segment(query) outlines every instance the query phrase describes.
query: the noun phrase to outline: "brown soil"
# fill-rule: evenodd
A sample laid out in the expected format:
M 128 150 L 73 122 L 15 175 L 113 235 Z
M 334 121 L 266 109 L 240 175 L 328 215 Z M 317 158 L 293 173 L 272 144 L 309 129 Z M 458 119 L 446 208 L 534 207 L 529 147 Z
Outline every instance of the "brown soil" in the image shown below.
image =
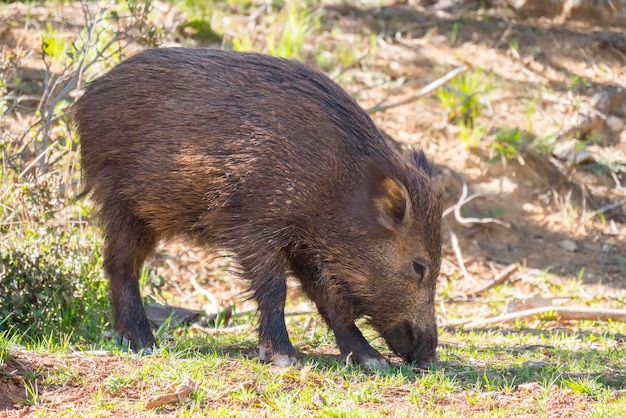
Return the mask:
M 101 393 L 98 401 L 115 403 L 117 416 L 141 416 L 147 402 L 160 395 L 174 392 L 173 388 L 150 388 L 151 383 L 124 386 L 118 389 L 109 388 L 104 383 L 117 376 L 136 376 L 138 371 L 154 360 L 147 358 L 123 358 L 107 353 L 75 354 L 59 356 L 17 348 L 14 360 L 7 362 L 5 372 L 16 378 L 0 377 L 0 418 L 31 416 L 44 410 L 52 414 L 69 414 L 80 409 L 88 401 L 93 402 L 94 394 Z M 450 408 L 462 415 L 486 414 L 509 408 L 519 409 L 522 404 L 528 416 L 571 417 L 581 416 L 581 411 L 586 411 L 593 403 L 590 397 L 554 386 L 549 391 L 536 383 L 532 382 L 518 386 L 509 392 L 487 391 L 480 392 L 470 389 L 463 389 L 436 399 L 436 406 L 443 409 Z M 387 413 L 395 407 L 406 408 L 412 382 L 400 387 L 388 387 L 381 390 L 377 402 L 360 403 L 374 413 Z M 303 369 L 297 373 L 308 375 L 305 380 L 295 379 L 288 373 L 282 375 L 282 388 L 287 391 L 301 389 L 305 386 L 328 384 L 328 379 L 314 371 Z M 206 400 L 204 407 L 209 408 L 223 406 L 229 402 L 226 394 L 237 391 L 242 385 L 257 385 L 254 380 L 239 382 L 225 378 L 229 385 L 222 388 L 220 398 Z M 36 405 L 26 393 L 24 376 L 36 374 L 38 384 L 33 379 L 25 382 L 32 387 L 38 387 Z M 239 366 L 236 359 L 229 359 L 214 372 L 226 376 Z M 413 406 L 416 411 L 432 409 L 433 398 L 425 396 Z M 41 384 L 46 378 L 60 375 L 67 376 L 62 382 Z M 157 411 L 161 414 L 167 415 L 175 413 L 176 407 L 165 407 Z M 253 399 L 247 407 L 257 408 L 263 405 L 262 399 Z M 348 383 L 339 377 L 333 384 L 343 388 Z M 334 354 L 321 350 L 313 353 L 319 355 Z M 259 413 L 264 416 L 268 411 L 260 408 Z
M 495 86 L 489 95 L 491 112 L 485 110 L 475 123 L 490 128 L 478 148 L 468 149 L 459 139 L 459 126 L 447 121 L 445 112 L 434 92 L 406 105 L 371 115 L 378 125 L 394 138 L 400 147 L 422 146 L 438 165 L 440 177 L 446 188 L 448 205 L 458 201 L 464 180 L 471 194 L 478 193 L 478 197 L 463 205 L 462 217 L 496 217 L 510 226 L 505 227 L 495 223 L 462 225 L 448 214 L 450 229 L 445 230 L 444 259 L 441 282 L 451 281 L 454 295 L 468 293 L 488 282 L 501 270 L 512 263 L 519 263 L 524 269 L 510 279 L 524 292 L 538 292 L 535 281 L 547 272 L 553 280 L 579 278 L 595 292 L 597 283 L 607 286 L 620 296 L 626 285 L 626 205 L 621 204 L 589 219 L 589 213 L 626 198 L 626 130 L 612 130 L 602 121 L 594 123 L 587 136 L 593 139 L 587 149 L 595 161 L 609 163 L 620 168 L 614 172 L 597 172 L 598 164 L 573 165 L 548 153 L 539 153 L 528 145 L 511 160 L 495 159 L 490 147 L 498 130 L 518 127 L 530 145 L 538 137 L 575 130 L 588 116 L 580 109 L 593 108 L 594 96 L 606 92 L 615 99 L 605 115 L 626 122 L 626 58 L 621 50 L 601 46 L 598 27 L 579 22 L 556 23 L 548 19 L 520 20 L 503 10 L 475 11 L 462 10 L 440 11 L 397 5 L 370 9 L 328 6 L 324 25 L 326 30 L 315 42 L 328 50 L 340 50 L 348 41 L 359 54 L 368 49 L 370 36 L 384 32 L 386 36 L 371 56 L 359 61 L 338 78 L 366 109 L 382 102 L 391 89 L 383 82 L 405 77 L 407 85 L 396 90 L 385 104 L 411 97 L 420 88 L 459 65 L 466 64 L 489 75 Z M 215 284 L 215 276 L 204 270 L 215 257 L 196 252 L 192 257 L 202 261 L 203 268 L 191 267 L 198 284 L 214 295 L 212 299 L 224 302 L 221 286 Z M 180 280 L 175 282 L 176 289 L 167 288 L 198 308 L 197 289 Z M 451 232 L 457 234 L 468 276 L 462 276 L 450 241 Z M 228 301 L 246 283 L 229 284 Z M 604 28 L 604 36 L 621 37 L 618 28 Z M 449 40 L 456 30 L 455 41 Z

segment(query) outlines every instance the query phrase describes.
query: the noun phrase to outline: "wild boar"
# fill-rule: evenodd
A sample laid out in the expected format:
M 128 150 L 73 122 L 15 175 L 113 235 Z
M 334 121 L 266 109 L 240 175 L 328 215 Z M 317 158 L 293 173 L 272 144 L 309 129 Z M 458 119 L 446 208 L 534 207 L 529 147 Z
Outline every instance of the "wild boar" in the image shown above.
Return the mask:
M 295 363 L 295 353 L 285 323 L 286 276 L 293 275 L 333 332 L 342 355 L 372 367 L 387 365 L 385 358 L 368 344 L 354 321 L 364 315 L 393 351 L 409 362 L 425 363 L 434 359 L 437 342 L 434 297 L 441 256 L 441 223 L 443 192 L 434 175 L 434 168 L 420 149 L 403 157 L 391 149 L 367 113 L 341 87 L 320 72 L 302 63 L 259 54 L 206 49 L 164 48 L 144 51 L 126 60 L 88 85 L 73 107 L 75 127 L 80 138 L 84 187 L 97 205 L 104 237 L 104 270 L 109 279 L 116 332 L 129 341 L 133 349 L 147 348 L 156 344 L 140 298 L 139 277 L 142 265 L 160 239 L 184 238 L 193 243 L 234 253 L 258 305 L 259 357 L 281 366 Z

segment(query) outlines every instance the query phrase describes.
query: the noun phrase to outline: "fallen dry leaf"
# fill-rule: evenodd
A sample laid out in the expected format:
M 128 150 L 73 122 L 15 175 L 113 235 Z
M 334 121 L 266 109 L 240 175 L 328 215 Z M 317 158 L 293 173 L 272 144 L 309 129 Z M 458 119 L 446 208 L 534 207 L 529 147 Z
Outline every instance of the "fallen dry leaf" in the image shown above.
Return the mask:
M 160 407 L 164 405 L 171 404 L 176 404 L 182 402 L 182 400 L 188 397 L 197 387 L 197 383 L 188 377 L 186 377 L 184 381 L 178 387 L 175 393 L 170 393 L 154 397 L 147 402 L 145 406 L 146 410 Z

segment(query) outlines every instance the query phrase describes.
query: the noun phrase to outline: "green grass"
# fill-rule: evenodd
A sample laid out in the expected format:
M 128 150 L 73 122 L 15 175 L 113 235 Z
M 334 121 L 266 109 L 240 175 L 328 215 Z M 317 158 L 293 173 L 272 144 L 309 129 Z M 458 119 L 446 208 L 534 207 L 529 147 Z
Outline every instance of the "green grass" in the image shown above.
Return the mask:
M 450 85 L 442 87 L 437 90 L 437 94 L 443 107 L 447 110 L 449 120 L 468 126 L 472 126 L 485 106 L 485 100 L 483 96 L 488 96 L 489 92 L 493 89 L 493 83 L 490 76 L 486 74 L 480 69 L 475 69 L 467 73 L 462 74 L 450 81 Z
M 256 339 L 249 333 L 194 336 L 183 332 L 177 338 L 177 347 L 159 349 L 152 356 L 141 357 L 114 350 L 105 363 L 108 370 L 94 373 L 92 368 L 100 363 L 101 357 L 87 353 L 79 355 L 91 366 L 78 366 L 75 355 L 62 344 L 58 347 L 27 346 L 33 350 L 33 356 L 52 357 L 56 366 L 36 369 L 27 378 L 30 400 L 40 414 L 53 413 L 60 416 L 71 416 L 78 411 L 72 406 L 46 406 L 45 398 L 60 388 L 93 388 L 81 409 L 83 416 L 142 413 L 145 402 L 155 396 L 171 392 L 186 378 L 193 380 L 198 387 L 177 405 L 163 407 L 150 413 L 174 412 L 179 416 L 218 416 L 226 411 L 232 416 L 275 415 L 302 416 L 413 416 L 418 411 L 425 416 L 494 416 L 543 415 L 551 411 L 551 401 L 557 396 L 567 396 L 573 403 L 573 414 L 623 414 L 626 410 L 620 391 L 626 388 L 624 368 L 625 348 L 618 342 L 619 334 L 596 335 L 593 342 L 589 342 L 589 331 L 569 332 L 523 329 L 509 332 L 503 331 L 440 333 L 444 344 L 439 350 L 440 362 L 426 371 L 417 371 L 406 365 L 399 364 L 386 370 L 370 371 L 357 366 L 346 366 L 335 358 L 314 351 L 327 346 L 311 341 L 300 341 L 301 363 L 297 367 L 279 368 L 259 362 L 252 354 Z M 581 328 L 594 329 L 598 324 L 581 324 Z M 297 327 L 298 321 L 290 323 L 291 330 Z M 7 341 L 2 333 L 0 347 Z
M 489 100 L 488 96 L 494 86 L 490 76 L 483 73 L 482 69 L 474 69 L 469 72 L 461 75 L 451 80 L 449 85 L 439 88 L 436 93 L 441 103 L 441 106 L 446 110 L 448 120 L 458 125 L 459 129 L 458 137 L 465 146 L 470 149 L 475 149 L 479 147 L 483 137 L 487 134 L 488 130 L 485 126 L 481 125 L 477 120 L 487 106 Z
M 277 13 L 267 13 L 262 20 L 261 27 L 254 30 L 267 34 L 262 36 L 255 36 L 255 32 L 243 32 L 231 38 L 232 49 L 238 51 L 247 51 L 264 52 L 268 54 L 285 58 L 302 60 L 306 58 L 306 42 L 315 30 L 319 28 L 321 15 L 317 13 L 305 2 L 287 1 Z
M 18 338 L 16 333 L 9 329 L 4 330 L 0 331 L 0 365 L 4 364 L 4 363 L 10 356 L 11 350 L 17 342 Z

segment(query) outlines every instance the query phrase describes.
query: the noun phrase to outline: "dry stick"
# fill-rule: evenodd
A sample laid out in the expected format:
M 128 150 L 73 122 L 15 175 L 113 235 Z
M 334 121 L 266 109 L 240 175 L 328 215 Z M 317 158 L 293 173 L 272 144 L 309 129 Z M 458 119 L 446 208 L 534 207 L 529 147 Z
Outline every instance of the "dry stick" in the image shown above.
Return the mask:
M 474 194 L 467 198 L 468 190 L 467 183 L 464 178 L 459 172 L 457 175 L 460 179 L 462 183 L 462 190 L 461 195 L 459 199 L 456 204 L 449 208 L 444 211 L 443 216 L 445 216 L 452 211 L 454 212 L 455 218 L 459 223 L 465 225 L 477 223 L 494 223 L 510 228 L 510 225 L 507 223 L 494 218 L 464 218 L 460 213 L 460 208 L 474 198 L 479 197 L 479 194 Z
M 473 278 L 466 269 L 463 259 L 462 253 L 458 242 L 458 238 L 449 224 L 446 218 L 444 216 L 443 222 L 450 234 L 451 245 L 456 256 L 460 271 L 466 280 L 472 282 Z
M 616 174 L 613 170 L 610 170 L 609 172 L 612 178 L 615 183 L 615 188 L 619 191 L 623 190 L 623 188 L 619 179 Z
M 504 41 L 507 38 L 511 31 L 513 26 L 513 23 L 511 22 L 500 37 L 498 41 L 496 42 L 492 48 L 493 50 L 497 50 L 499 47 Z
M 51 84 L 53 78 L 51 68 L 51 62 L 46 60 L 47 54 L 43 50 L 43 59 L 45 67 L 44 94 L 39 102 L 38 109 L 42 113 L 41 122 L 41 126 L 36 134 L 43 133 L 42 142 L 44 149 L 47 149 L 52 121 L 55 107 L 70 91 L 74 89 L 81 76 L 86 57 L 86 47 L 83 46 L 82 54 L 78 62 L 78 66 L 73 75 L 67 74 L 63 74 L 59 77 L 55 79 L 53 84 Z M 93 28 L 88 26 L 86 46 L 93 35 Z M 69 80 L 59 93 L 54 96 L 52 95 L 62 83 L 69 78 Z M 40 172 L 45 172 L 45 159 L 40 160 Z M 82 5 L 84 13 L 88 15 L 89 9 L 85 1 Z M 86 20 L 90 20 L 86 15 Z
M 453 78 L 469 69 L 468 65 L 462 65 L 449 72 L 445 75 L 422 88 L 415 94 L 408 98 L 388 105 L 382 105 L 388 96 L 379 103 L 367 110 L 368 114 L 384 111 L 394 107 L 405 105 L 422 97 L 445 84 Z
M 473 199 L 479 196 L 477 193 L 468 197 L 468 187 L 463 175 L 459 173 L 455 173 L 462 183 L 462 188 L 461 195 L 455 204 L 444 211 L 442 216 L 444 224 L 450 233 L 451 243 L 453 249 L 459 265 L 459 268 L 465 279 L 469 281 L 473 281 L 472 277 L 466 269 L 461 251 L 458 243 L 458 239 L 452 228 L 446 219 L 446 215 L 454 211 L 455 218 L 458 222 L 465 225 L 473 223 L 496 223 L 507 227 L 511 227 L 506 223 L 493 218 L 463 218 L 460 213 L 460 208 Z
M 371 55 L 371 49 L 369 46 L 366 50 L 361 53 L 361 55 L 357 58 L 349 65 L 340 70 L 337 74 L 332 76 L 333 79 L 336 80 L 341 76 L 352 69 L 359 68 L 364 59 Z
M 511 264 L 505 268 L 490 282 L 477 289 L 471 291 L 462 295 L 457 296 L 453 296 L 450 300 L 454 300 L 458 298 L 466 299 L 470 297 L 475 297 L 486 290 L 505 282 L 518 268 L 518 263 L 513 263 L 515 264 Z
M 473 278 L 466 269 L 460 247 L 458 243 L 458 239 L 452 228 L 445 217 L 454 210 L 456 215 L 456 208 L 461 206 L 468 201 L 467 196 L 467 184 L 463 176 L 459 172 L 457 174 L 462 183 L 462 190 L 461 195 L 455 204 L 444 211 L 442 216 L 443 222 L 450 234 L 451 244 L 456 257 L 461 272 L 467 281 L 472 282 Z
M 520 319 L 540 319 L 545 315 L 550 315 L 549 319 L 566 321 L 577 320 L 604 321 L 609 321 L 626 322 L 626 310 L 620 309 L 588 308 L 580 307 L 576 308 L 560 306 L 548 306 L 515 312 L 494 317 L 462 323 L 453 326 L 453 328 L 463 327 L 464 328 L 475 328 L 493 324 L 501 324 L 513 322 Z
M 221 328 L 209 328 L 195 324 L 191 324 L 190 328 L 204 333 L 208 335 L 225 334 L 234 334 L 239 333 L 244 331 L 248 331 L 252 332 L 255 328 L 249 324 L 244 324 L 240 325 Z
M 213 306 L 219 306 L 219 302 L 214 293 L 207 290 L 199 284 L 193 275 L 190 275 L 190 276 L 189 280 L 193 287 L 195 291 L 205 296 Z
M 590 213 L 587 217 L 585 221 L 586 222 L 593 218 L 595 216 L 599 214 L 603 214 L 608 211 L 619 207 L 626 204 L 626 199 L 622 199 L 622 200 L 609 204 L 606 205 Z

